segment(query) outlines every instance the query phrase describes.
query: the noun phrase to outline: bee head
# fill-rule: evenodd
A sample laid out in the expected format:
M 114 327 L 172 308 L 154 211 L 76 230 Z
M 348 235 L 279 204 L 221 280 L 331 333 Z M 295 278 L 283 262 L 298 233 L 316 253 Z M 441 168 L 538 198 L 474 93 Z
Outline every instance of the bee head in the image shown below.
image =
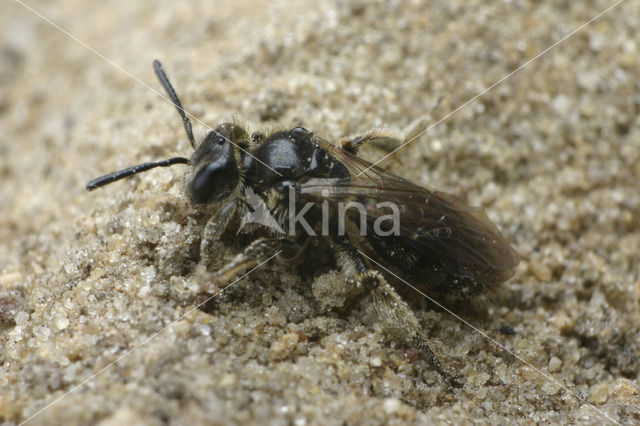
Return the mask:
M 208 133 L 195 151 L 191 159 L 194 169 L 194 173 L 189 184 L 189 191 L 193 201 L 200 204 L 205 204 L 222 199 L 231 194 L 239 182 L 240 176 L 238 165 L 240 158 L 240 147 L 247 144 L 248 135 L 244 129 L 233 123 L 224 123 Z
M 224 123 L 208 133 L 202 142 L 197 147 L 192 130 L 192 125 L 177 95 L 159 61 L 155 60 L 153 64 L 156 75 L 182 119 L 187 137 L 195 150 L 191 158 L 175 157 L 164 160 L 140 164 L 101 176 L 89 182 L 86 187 L 89 191 L 157 167 L 166 167 L 178 164 L 192 165 L 193 169 L 188 190 L 193 201 L 200 204 L 205 204 L 219 200 L 229 195 L 238 184 L 240 177 L 240 172 L 238 168 L 241 158 L 241 150 L 248 145 L 249 137 L 243 128 L 234 123 Z

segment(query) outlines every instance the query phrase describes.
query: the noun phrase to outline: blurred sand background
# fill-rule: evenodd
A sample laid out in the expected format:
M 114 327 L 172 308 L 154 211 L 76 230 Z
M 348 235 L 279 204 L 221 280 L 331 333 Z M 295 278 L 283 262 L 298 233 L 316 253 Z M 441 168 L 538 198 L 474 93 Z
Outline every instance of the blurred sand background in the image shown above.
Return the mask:
M 383 163 L 386 167 L 425 186 L 457 194 L 483 208 L 523 257 L 516 276 L 488 297 L 450 306 L 457 314 L 584 399 L 577 398 L 445 312 L 412 296 L 414 307 L 444 365 L 460 373 L 464 385 L 450 393 L 440 377 L 386 335 L 366 299 L 349 312 L 339 311 L 341 277 L 329 259 L 304 259 L 292 265 L 276 259 L 242 280 L 203 309 L 199 308 L 30 420 L 32 424 L 247 424 L 562 423 L 595 424 L 640 422 L 640 320 L 638 306 L 640 291 L 640 1 L 627 0 L 454 115 Z M 153 92 L 15 2 L 7 0 L 0 21 L 0 424 L 16 424 L 30 417 L 195 307 L 197 289 L 211 277 L 194 271 L 200 232 L 207 216 L 191 207 L 182 191 L 183 166 L 156 170 L 89 194 L 83 187 L 93 177 L 133 164 L 191 152 L 176 111 Z M 187 110 L 212 127 L 235 116 L 252 128 L 300 124 L 332 140 L 386 125 L 402 128 L 443 98 L 431 117 L 441 118 L 614 3 L 610 1 L 329 1 L 319 5 L 310 1 L 133 2 L 31 1 L 37 10 L 157 91 L 161 90 L 151 68 L 152 59 L 161 59 Z M 214 270 L 234 255 L 242 246 L 231 234 L 220 247 Z M 374 160 L 382 154 L 366 149 L 361 155 Z

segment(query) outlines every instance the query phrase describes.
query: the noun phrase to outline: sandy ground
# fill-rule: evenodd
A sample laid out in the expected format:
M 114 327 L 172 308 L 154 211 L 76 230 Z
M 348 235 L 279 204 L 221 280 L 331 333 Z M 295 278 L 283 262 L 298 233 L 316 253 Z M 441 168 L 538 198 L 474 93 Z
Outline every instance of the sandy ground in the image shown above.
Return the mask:
M 432 115 L 434 123 L 614 3 L 614 0 L 581 2 L 499 1 L 335 1 L 318 6 L 304 1 L 147 2 L 113 1 L 97 10 L 93 1 L 30 2 L 36 9 L 128 72 L 113 66 L 15 2 L 7 0 L 0 18 L 0 335 L 0 423 L 15 424 L 28 419 L 34 424 L 241 424 L 558 423 L 640 422 L 640 277 L 640 58 L 640 1 L 627 0 L 438 125 L 382 164 L 417 183 L 460 195 L 483 208 L 523 257 L 515 277 L 488 296 L 451 305 L 450 309 L 505 347 L 501 348 L 448 313 L 409 294 L 431 344 L 447 368 L 458 371 L 463 385 L 452 391 L 408 349 L 389 338 L 366 299 L 347 312 L 337 309 L 341 278 L 330 257 L 302 259 L 293 264 L 274 259 L 198 310 L 196 289 L 210 284 L 210 273 L 197 272 L 198 246 L 206 214 L 191 207 L 183 191 L 184 167 L 156 170 L 89 194 L 83 187 L 90 178 L 136 163 L 191 153 L 175 110 L 153 92 L 161 89 L 152 72 L 152 59 L 161 59 L 187 109 L 211 127 L 236 116 L 253 129 L 301 124 L 332 140 L 385 125 L 402 128 L 443 99 Z M 212 270 L 226 263 L 246 242 L 226 235 Z M 370 149 L 361 155 L 374 160 L 382 155 Z

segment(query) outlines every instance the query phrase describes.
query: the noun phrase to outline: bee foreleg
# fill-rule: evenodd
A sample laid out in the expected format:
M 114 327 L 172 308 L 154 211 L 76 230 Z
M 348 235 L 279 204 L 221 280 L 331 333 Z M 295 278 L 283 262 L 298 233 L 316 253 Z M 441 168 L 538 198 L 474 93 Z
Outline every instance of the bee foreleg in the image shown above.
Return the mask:
M 239 199 L 234 199 L 225 205 L 214 215 L 210 218 L 204 228 L 201 239 L 200 250 L 200 263 L 206 267 L 209 265 L 212 258 L 214 243 L 219 240 L 221 234 L 227 227 L 237 210 Z

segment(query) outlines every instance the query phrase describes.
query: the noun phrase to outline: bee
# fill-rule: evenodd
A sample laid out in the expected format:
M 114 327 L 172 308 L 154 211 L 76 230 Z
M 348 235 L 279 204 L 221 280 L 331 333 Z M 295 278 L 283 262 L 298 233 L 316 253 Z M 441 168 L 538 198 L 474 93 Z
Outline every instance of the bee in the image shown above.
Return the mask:
M 215 274 L 222 280 L 236 277 L 277 253 L 286 260 L 298 256 L 311 238 L 326 238 L 336 253 L 335 257 L 345 276 L 345 286 L 352 286 L 348 293 L 355 298 L 371 294 L 378 314 L 390 325 L 404 330 L 406 343 L 418 348 L 424 359 L 446 378 L 437 358 L 427 344 L 416 315 L 381 273 L 373 265 L 372 260 L 411 282 L 420 290 L 433 294 L 470 296 L 510 279 L 519 263 L 519 256 L 481 209 L 469 206 L 455 196 L 416 185 L 357 156 L 358 149 L 365 144 L 404 142 L 390 136 L 371 132 L 355 138 L 344 138 L 338 147 L 303 127 L 271 132 L 248 132 L 236 122 L 221 124 L 196 144 L 190 121 L 160 62 L 156 60 L 153 65 L 157 76 L 183 121 L 186 134 L 194 150 L 190 158 L 178 157 L 137 165 L 96 178 L 85 187 L 92 190 L 153 168 L 181 164 L 188 165 L 186 191 L 191 201 L 197 205 L 217 207 L 204 227 L 200 249 L 200 261 L 205 267 L 211 263 L 213 244 L 237 216 L 249 225 L 242 230 L 257 236 L 241 253 Z

